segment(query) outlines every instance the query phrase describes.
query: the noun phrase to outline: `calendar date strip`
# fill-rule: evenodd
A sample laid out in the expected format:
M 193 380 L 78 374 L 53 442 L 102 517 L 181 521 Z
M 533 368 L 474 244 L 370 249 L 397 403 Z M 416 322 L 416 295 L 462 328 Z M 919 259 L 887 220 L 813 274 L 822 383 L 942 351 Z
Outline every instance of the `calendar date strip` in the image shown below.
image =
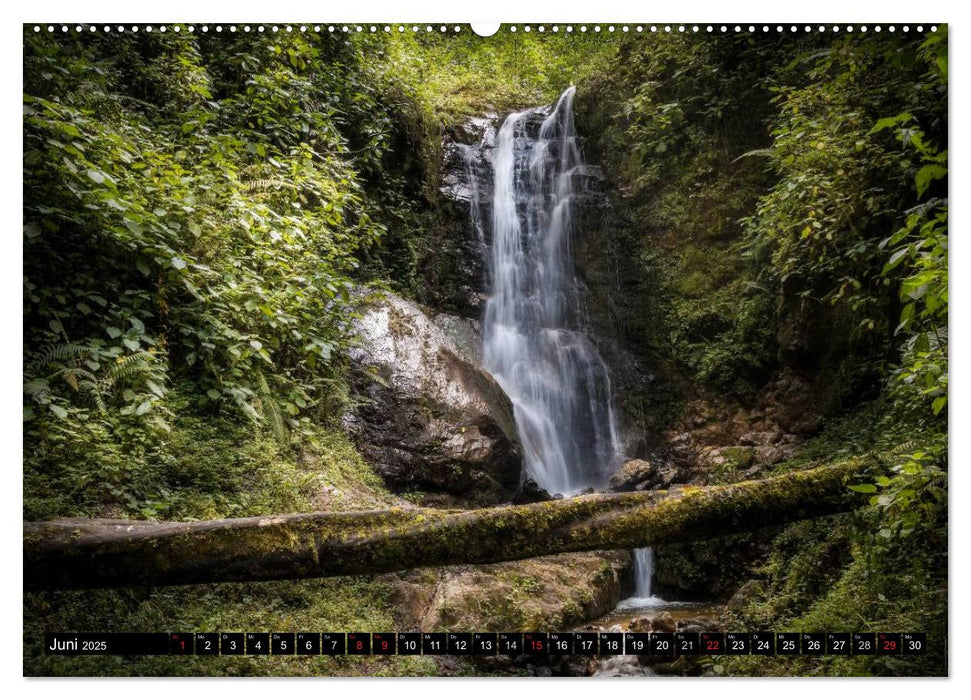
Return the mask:
M 658 657 L 737 655 L 808 656 L 918 655 L 926 652 L 926 634 L 915 632 L 837 632 L 821 633 L 761 631 L 757 632 L 646 633 L 642 632 L 333 632 L 192 632 L 148 633 L 46 633 L 44 640 L 44 654 L 70 656 L 97 655 L 132 656 L 153 655 L 198 656 L 351 656 L 357 655 L 550 656 L 584 655 L 593 656 L 630 655 Z

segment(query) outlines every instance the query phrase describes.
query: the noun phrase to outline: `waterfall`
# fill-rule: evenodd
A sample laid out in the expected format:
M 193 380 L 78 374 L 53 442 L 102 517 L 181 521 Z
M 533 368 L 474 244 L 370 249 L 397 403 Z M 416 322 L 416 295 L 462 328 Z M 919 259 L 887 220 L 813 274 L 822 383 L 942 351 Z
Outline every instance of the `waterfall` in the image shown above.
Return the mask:
M 652 591 L 652 583 L 654 564 L 653 549 L 649 547 L 635 549 L 632 553 L 634 564 L 633 572 L 634 588 L 631 596 L 620 602 L 616 609 L 622 611 L 644 611 L 648 609 L 681 605 L 681 603 L 672 603 L 654 595 Z
M 651 586 L 651 582 L 653 575 L 653 550 L 649 547 L 644 548 L 635 549 L 633 553 L 634 559 L 634 576 L 635 588 L 633 597 L 640 599 L 648 599 L 652 597 Z
M 574 213 L 590 171 L 584 166 L 574 125 L 573 104 L 575 89 L 571 87 L 561 95 L 554 108 L 535 108 L 509 115 L 499 130 L 492 159 L 493 179 L 489 251 L 490 295 L 486 304 L 483 327 L 484 365 L 510 397 L 525 458 L 526 474 L 548 491 L 570 495 L 589 487 L 601 486 L 618 465 L 622 456 L 613 413 L 610 380 L 604 361 L 585 333 L 573 255 Z
M 472 228 L 475 234 L 476 241 L 481 247 L 485 248 L 485 238 L 481 213 L 480 170 L 480 165 L 477 159 L 478 152 L 466 144 L 457 144 L 458 151 L 463 165 L 464 175 L 468 185 L 468 195 L 470 220 Z
M 470 207 L 473 229 L 487 248 L 490 289 L 483 322 L 484 364 L 510 397 L 525 458 L 527 475 L 548 491 L 570 495 L 589 487 L 601 487 L 623 459 L 613 412 L 610 379 L 604 361 L 583 330 L 584 317 L 573 255 L 574 214 L 591 172 L 583 163 L 573 119 L 574 87 L 562 94 L 554 107 L 530 109 L 509 115 L 498 132 L 492 158 L 491 220 L 480 212 L 480 169 L 467 157 L 465 161 L 471 189 Z M 651 599 L 652 548 L 634 549 L 635 592 L 631 602 Z

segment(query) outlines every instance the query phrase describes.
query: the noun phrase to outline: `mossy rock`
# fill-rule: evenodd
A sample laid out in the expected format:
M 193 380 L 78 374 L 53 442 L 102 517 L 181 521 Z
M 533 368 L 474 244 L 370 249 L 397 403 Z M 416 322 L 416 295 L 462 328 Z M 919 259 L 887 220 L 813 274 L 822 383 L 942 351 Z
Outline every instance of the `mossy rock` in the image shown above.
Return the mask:
M 603 615 L 612 610 L 620 599 L 630 574 L 631 560 L 629 551 L 609 551 L 555 555 L 508 563 L 479 566 L 448 567 L 440 570 L 426 569 L 383 577 L 393 587 L 392 599 L 398 611 L 400 623 L 404 628 L 430 630 L 534 631 L 567 629 Z

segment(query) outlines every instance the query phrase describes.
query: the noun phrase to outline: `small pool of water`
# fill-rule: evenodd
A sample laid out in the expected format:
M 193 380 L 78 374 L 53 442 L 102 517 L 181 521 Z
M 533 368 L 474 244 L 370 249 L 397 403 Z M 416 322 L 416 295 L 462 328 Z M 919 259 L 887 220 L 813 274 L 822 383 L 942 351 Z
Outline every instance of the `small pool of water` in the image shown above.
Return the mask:
M 667 601 L 655 596 L 648 597 L 633 597 L 620 601 L 615 609 L 594 623 L 599 626 L 606 627 L 617 625 L 626 630 L 633 619 L 654 616 L 664 612 L 672 617 L 675 622 L 686 619 L 701 618 L 716 618 L 722 610 L 721 606 L 712 603 L 692 601 L 688 602 Z

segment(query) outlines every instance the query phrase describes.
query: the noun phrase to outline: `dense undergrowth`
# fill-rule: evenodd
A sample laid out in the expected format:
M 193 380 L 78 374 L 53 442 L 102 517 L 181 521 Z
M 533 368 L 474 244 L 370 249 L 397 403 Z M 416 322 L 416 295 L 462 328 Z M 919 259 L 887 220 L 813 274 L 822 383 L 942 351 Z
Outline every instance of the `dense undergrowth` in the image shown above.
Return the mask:
M 610 265 L 622 280 L 608 305 L 622 333 L 674 381 L 733 396 L 749 405 L 767 380 L 781 370 L 802 375 L 823 388 L 821 411 L 830 418 L 823 432 L 775 472 L 863 456 L 872 460 L 872 475 L 853 487 L 869 505 L 853 516 L 794 525 L 770 542 L 768 560 L 750 574 L 762 593 L 730 624 L 738 629 L 846 630 L 927 630 L 935 653 L 905 660 L 868 659 L 718 660 L 718 672 L 736 674 L 942 674 L 946 667 L 947 553 L 947 454 L 946 33 L 915 41 L 804 38 L 795 41 L 766 38 L 672 36 L 622 47 L 617 69 L 593 76 L 581 98 L 589 147 L 606 166 L 607 190 L 613 192 L 609 220 L 616 232 Z
M 35 640 L 50 630 L 90 630 L 120 632 L 208 631 L 396 631 L 390 587 L 369 577 L 342 577 L 318 580 L 127 589 L 103 591 L 70 591 L 25 595 L 25 609 L 25 671 L 32 675 L 199 675 L 252 676 L 281 675 L 310 676 L 429 675 L 435 673 L 437 666 L 430 658 L 402 656 L 398 657 L 247 657 L 60 657 L 43 655 Z
M 448 231 L 436 206 L 443 131 L 466 114 L 549 101 L 595 45 L 578 37 L 571 48 L 500 39 L 487 46 L 469 36 L 439 38 L 308 35 L 129 35 L 39 36 L 25 32 L 24 145 L 24 518 L 87 516 L 188 520 L 325 509 L 376 508 L 396 502 L 340 429 L 338 418 L 347 405 L 346 351 L 354 341 L 346 323 L 354 314 L 351 290 L 361 283 L 386 286 L 425 302 L 439 295 L 426 275 Z M 25 671 L 31 674 L 225 674 L 400 675 L 433 673 L 436 665 L 421 659 L 216 660 L 53 659 L 35 654 L 38 635 L 49 629 L 159 630 L 164 629 L 396 629 L 386 584 L 364 579 L 25 595 Z
M 487 42 L 468 35 L 177 34 L 24 36 L 24 517 L 93 516 L 188 520 L 329 508 L 379 507 L 396 501 L 357 453 L 337 420 L 349 403 L 347 359 L 354 288 L 367 282 L 434 305 L 450 280 L 435 260 L 456 225 L 439 206 L 443 135 L 469 116 L 548 103 L 568 84 L 578 83 L 577 119 L 588 161 L 602 164 L 611 207 L 604 224 L 615 284 L 605 308 L 627 343 L 680 394 L 715 390 L 745 404 L 779 371 L 797 372 L 825 389 L 826 428 L 781 470 L 870 455 L 874 473 L 853 487 L 871 502 L 856 514 L 791 526 L 775 539 L 765 564 L 751 574 L 763 591 L 736 619 L 740 628 L 927 630 L 933 654 L 913 659 L 725 659 L 725 674 L 943 674 L 946 614 L 947 324 L 947 33 L 924 36 L 765 37 L 501 35 Z M 25 640 L 45 629 L 394 629 L 394 611 L 382 584 L 363 579 L 25 595 Z M 221 659 L 217 661 L 27 658 L 30 673 L 432 673 L 435 666 L 419 661 Z

